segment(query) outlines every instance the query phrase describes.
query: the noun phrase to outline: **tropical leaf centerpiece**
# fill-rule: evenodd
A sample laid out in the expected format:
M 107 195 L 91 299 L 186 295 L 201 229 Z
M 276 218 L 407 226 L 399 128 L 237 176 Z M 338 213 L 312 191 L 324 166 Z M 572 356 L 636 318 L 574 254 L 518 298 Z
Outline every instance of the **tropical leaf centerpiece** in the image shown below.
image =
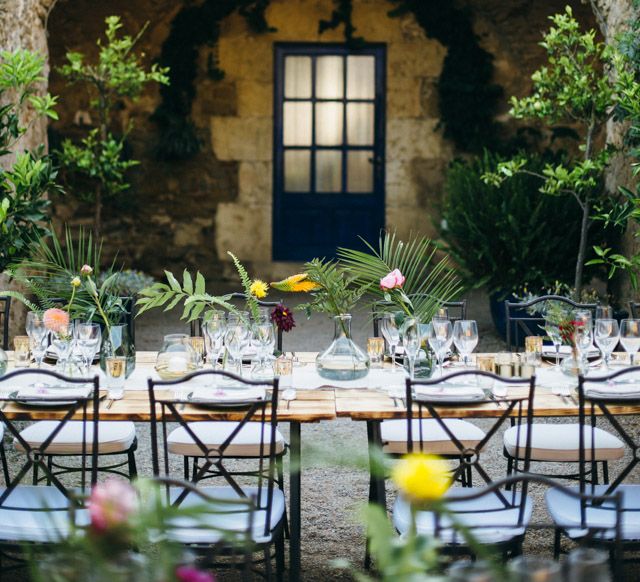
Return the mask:
M 452 300 L 461 292 L 462 286 L 447 256 L 438 257 L 439 247 L 426 237 L 413 236 L 406 242 L 399 239 L 395 233 L 383 231 L 379 239 L 378 249 L 362 239 L 369 251 L 339 248 L 337 253 L 341 264 L 350 272 L 355 285 L 365 286 L 373 296 L 375 309 L 379 311 L 392 311 L 399 310 L 424 322 L 430 321 L 444 302 Z

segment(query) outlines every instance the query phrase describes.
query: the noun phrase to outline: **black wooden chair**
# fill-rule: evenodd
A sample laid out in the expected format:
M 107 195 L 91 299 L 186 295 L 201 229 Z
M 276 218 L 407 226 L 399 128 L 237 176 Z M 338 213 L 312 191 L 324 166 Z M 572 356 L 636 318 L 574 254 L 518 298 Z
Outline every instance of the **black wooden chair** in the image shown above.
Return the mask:
M 631 318 L 636 319 L 637 319 L 640 314 L 640 302 L 630 301 L 629 304 L 629 311 Z
M 0 322 L 2 333 L 1 341 L 0 345 L 4 351 L 9 349 L 9 320 L 11 305 L 11 297 L 5 296 L 0 296 Z
M 191 458 L 196 460 L 185 479 L 211 496 L 232 499 L 253 497 L 255 504 L 252 531 L 252 540 L 257 551 L 262 551 L 267 580 L 272 576 L 270 546 L 275 545 L 277 577 L 281 578 L 284 567 L 285 496 L 277 486 L 277 456 L 282 453 L 285 444 L 277 439 L 278 379 L 268 382 L 251 381 L 222 371 L 207 370 L 194 373 L 174 381 L 148 381 L 151 418 L 152 455 L 154 476 L 171 477 L 178 470 L 176 460 Z M 229 402 L 218 402 L 211 398 L 213 384 L 227 378 L 248 390 L 258 390 L 260 394 L 253 394 L 237 402 L 233 421 L 214 420 L 199 422 L 188 422 L 189 408 L 193 406 L 205 406 L 222 413 L 223 419 L 230 416 Z M 250 460 L 251 467 L 237 465 L 237 458 L 244 445 L 244 436 L 249 435 L 252 441 L 257 433 L 259 437 L 259 455 L 241 455 Z M 199 532 L 181 538 L 194 551 L 207 552 L 211 544 L 219 541 Z M 188 491 L 181 490 L 172 492 L 172 502 L 178 506 L 189 502 Z M 246 519 L 238 519 L 228 524 L 238 529 L 246 528 Z M 201 486 L 204 480 L 215 485 Z

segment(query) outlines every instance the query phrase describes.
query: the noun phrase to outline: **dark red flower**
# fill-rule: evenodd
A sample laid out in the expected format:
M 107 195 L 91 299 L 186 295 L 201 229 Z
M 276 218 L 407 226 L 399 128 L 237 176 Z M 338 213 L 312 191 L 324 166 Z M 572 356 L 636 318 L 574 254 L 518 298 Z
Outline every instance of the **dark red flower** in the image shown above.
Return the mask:
M 180 566 L 175 570 L 176 578 L 179 582 L 215 582 L 215 578 L 212 574 L 200 570 L 191 566 Z
M 284 332 L 289 332 L 296 325 L 293 316 L 292 311 L 283 304 L 279 304 L 271 311 L 271 321 L 274 322 L 279 329 Z

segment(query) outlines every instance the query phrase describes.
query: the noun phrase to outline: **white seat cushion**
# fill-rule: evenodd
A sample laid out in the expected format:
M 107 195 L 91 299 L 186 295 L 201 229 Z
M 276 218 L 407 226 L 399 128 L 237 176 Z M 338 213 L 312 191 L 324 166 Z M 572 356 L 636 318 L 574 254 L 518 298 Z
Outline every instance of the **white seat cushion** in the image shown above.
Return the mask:
M 184 544 L 211 544 L 221 540 L 225 532 L 229 533 L 246 531 L 248 527 L 248 515 L 243 506 L 235 506 L 225 503 L 210 502 L 193 493 L 189 493 L 179 506 L 180 508 L 197 507 L 206 507 L 206 510 L 200 511 L 196 518 L 183 517 L 172 520 L 168 534 L 171 539 Z M 273 488 L 273 494 L 270 518 L 267 528 L 267 512 L 266 508 L 267 488 L 263 487 L 259 500 L 260 509 L 256 508 L 253 514 L 253 521 L 251 533 L 253 541 L 258 544 L 271 542 L 271 533 L 283 519 L 285 510 L 285 500 L 283 492 L 276 487 Z M 228 500 L 239 499 L 238 493 L 230 487 L 200 487 L 200 491 L 214 498 Z M 247 496 L 255 496 L 257 504 L 259 490 L 256 486 L 242 489 Z M 174 502 L 183 490 L 179 488 L 171 488 L 170 499 Z
M 6 541 L 35 542 L 58 542 L 69 534 L 69 519 L 68 500 L 55 486 L 32 486 L 20 485 L 13 490 L 0 508 L 0 539 Z M 87 525 L 89 518 L 88 513 L 84 508 L 75 512 L 77 525 Z M 0 493 L 6 490 L 2 487 Z
M 546 501 L 548 510 L 554 521 L 558 526 L 565 530 L 568 536 L 574 538 L 581 538 L 588 532 L 581 528 L 580 509 L 580 499 L 572 497 L 558 489 L 549 489 L 546 494 Z M 626 541 L 640 540 L 640 485 L 620 485 L 615 491 L 622 491 L 622 539 Z M 589 528 L 612 528 L 593 533 L 598 537 L 612 540 L 615 536 L 615 512 L 610 504 L 604 504 L 598 507 L 587 507 L 586 512 L 586 518 L 585 525 Z M 597 485 L 593 490 L 595 494 L 604 494 L 608 485 Z M 591 494 L 591 488 L 587 487 L 586 492 Z M 570 488 L 577 491 L 578 485 Z
M 270 437 L 270 425 L 254 422 L 247 422 L 225 450 L 224 456 L 231 457 L 254 457 L 265 456 L 269 455 Z M 237 422 L 210 422 L 205 421 L 187 424 L 199 440 L 211 451 L 216 451 L 238 426 Z M 202 450 L 194 441 L 185 428 L 181 426 L 170 433 L 167 440 L 169 451 L 174 454 L 196 457 L 204 456 Z M 280 431 L 276 429 L 276 454 L 283 454 L 285 447 L 285 441 Z M 264 435 L 261 449 L 261 426 Z
M 421 439 L 420 424 L 422 422 L 422 436 L 423 452 L 442 455 L 460 455 L 460 450 L 455 445 L 438 421 L 434 419 L 412 419 L 413 444 L 419 447 Z M 381 435 L 384 451 L 391 454 L 407 454 L 407 420 L 388 420 L 381 423 Z M 469 421 L 455 419 L 444 419 L 443 421 L 449 429 L 466 448 L 475 448 L 485 436 L 485 432 Z
M 496 494 L 492 493 L 470 501 L 449 501 L 446 508 L 454 513 L 457 522 L 468 527 L 478 542 L 489 544 L 505 542 L 523 534 L 530 520 L 533 504 L 529 498 L 525 499 L 522 519 L 519 523 L 519 507 L 506 507 Z M 393 510 L 393 524 L 401 534 L 408 533 L 411 521 L 411 505 L 400 495 L 396 500 Z M 465 545 L 464 538 L 451 527 L 451 521 L 443 515 L 440 521 L 440 530 L 437 536 L 443 543 Z M 418 511 L 416 515 L 416 526 L 419 534 L 434 536 L 436 531 L 435 514 L 429 511 Z M 446 498 L 452 500 L 459 496 L 469 495 L 483 488 L 453 488 L 447 493 Z M 503 495 L 509 503 L 520 504 L 521 493 L 504 491 Z
M 533 423 L 533 429 L 531 437 L 531 460 L 540 461 L 579 462 L 579 423 L 556 424 Z M 595 427 L 595 461 L 606 461 L 619 459 L 624 456 L 624 445 L 620 439 L 604 430 Z M 518 427 L 514 426 L 505 431 L 504 438 L 504 445 L 507 452 L 512 457 L 516 457 L 516 444 L 518 437 Z M 585 447 L 585 460 L 591 460 L 591 426 L 583 427 Z M 521 426 L 520 431 L 520 444 L 518 458 L 523 458 L 527 435 L 527 426 Z
M 128 451 L 136 436 L 135 426 L 133 422 L 100 421 L 98 432 L 98 454 L 121 453 Z M 66 423 L 45 452 L 52 455 L 82 455 L 83 422 L 79 421 L 71 421 Z M 57 425 L 58 421 L 39 421 L 29 426 L 20 433 L 23 439 L 33 447 L 38 448 L 51 434 Z M 93 427 L 92 423 L 86 423 L 86 454 L 92 453 L 93 443 Z M 20 442 L 14 438 L 15 449 L 24 453 L 24 448 Z

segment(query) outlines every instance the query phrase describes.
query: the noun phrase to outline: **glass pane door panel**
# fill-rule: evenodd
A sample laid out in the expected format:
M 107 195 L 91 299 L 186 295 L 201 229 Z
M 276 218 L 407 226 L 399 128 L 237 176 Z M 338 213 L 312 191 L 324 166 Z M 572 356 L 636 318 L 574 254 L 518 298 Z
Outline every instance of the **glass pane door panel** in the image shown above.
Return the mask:
M 312 62 L 310 57 L 289 56 L 285 58 L 285 73 L 284 94 L 285 98 L 310 98 L 312 94 L 311 71 L 311 66 Z
M 342 152 L 333 150 L 320 150 L 316 152 L 316 191 L 321 192 L 340 192 L 342 188 Z
M 316 97 L 322 99 L 341 99 L 344 95 L 344 79 L 343 74 L 344 58 L 340 56 L 322 56 L 317 58 L 316 63 Z
M 311 155 L 309 150 L 284 150 L 284 189 L 288 192 L 309 192 L 311 183 L 310 172 Z
M 375 95 L 375 58 L 372 56 L 347 56 L 347 99 L 374 99 Z
M 303 146 L 309 146 L 312 142 L 312 111 L 310 102 L 285 102 L 283 106 L 284 119 L 283 130 L 283 142 L 285 146 L 290 146 L 294 145 Z
M 367 103 L 347 103 L 347 141 L 349 145 L 373 145 L 374 141 L 374 105 Z
M 343 142 L 343 104 L 336 102 L 321 102 L 316 104 L 315 134 L 316 145 L 333 146 L 341 145 Z
M 352 151 L 347 153 L 347 191 L 351 193 L 368 193 L 373 191 L 373 159 L 374 155 L 372 151 Z

